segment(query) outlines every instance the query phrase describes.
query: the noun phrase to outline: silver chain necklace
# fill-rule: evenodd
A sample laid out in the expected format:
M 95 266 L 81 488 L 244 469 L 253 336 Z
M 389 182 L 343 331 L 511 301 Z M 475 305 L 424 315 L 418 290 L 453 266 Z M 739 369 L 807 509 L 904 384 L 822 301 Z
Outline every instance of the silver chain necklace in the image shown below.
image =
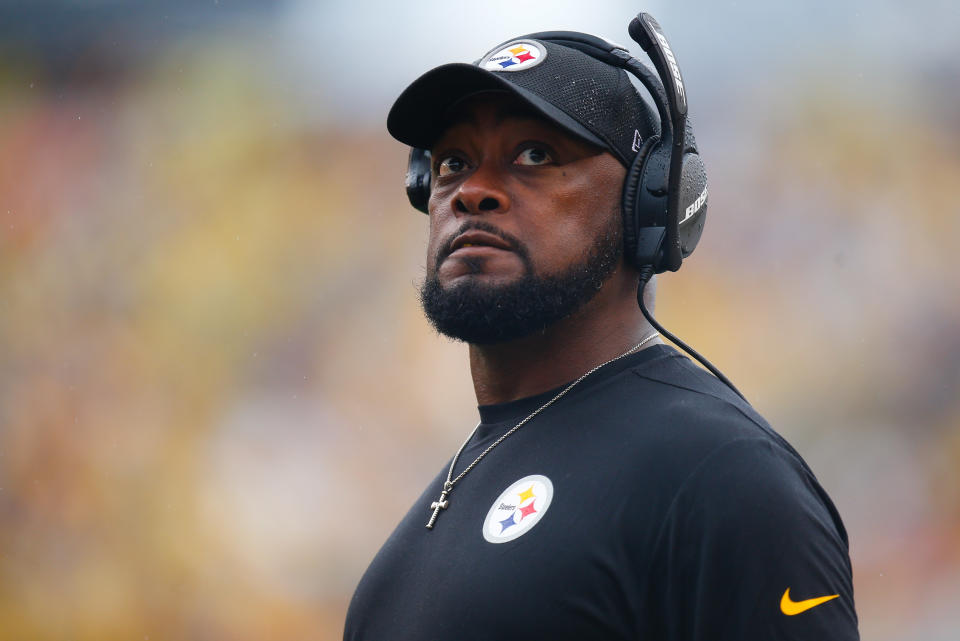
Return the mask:
M 623 358 L 635 352 L 646 343 L 658 336 L 660 332 L 654 332 L 627 351 L 592 368 L 568 385 L 555 396 L 535 410 L 502 435 L 475 458 L 456 478 L 452 478 L 453 471 L 458 460 L 463 451 L 475 434 L 481 423 L 477 424 L 457 451 L 448 469 L 446 480 L 438 500 L 431 503 L 430 508 L 433 512 L 426 525 L 426 529 L 433 529 L 434 525 L 441 510 L 449 508 L 449 502 L 448 496 L 459 482 L 490 452 L 511 435 L 544 410 L 552 405 L 590 375 L 605 366 Z

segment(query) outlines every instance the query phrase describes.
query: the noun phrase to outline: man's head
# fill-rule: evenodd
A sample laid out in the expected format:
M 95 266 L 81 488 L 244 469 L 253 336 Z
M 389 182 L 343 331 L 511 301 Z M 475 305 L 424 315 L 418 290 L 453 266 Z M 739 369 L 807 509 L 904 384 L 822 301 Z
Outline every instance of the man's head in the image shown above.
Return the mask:
M 479 345 L 516 339 L 543 329 L 583 307 L 624 263 L 620 201 L 626 169 L 644 141 L 656 132 L 655 120 L 624 72 L 576 50 L 551 42 L 520 40 L 494 49 L 476 65 L 445 65 L 425 74 L 405 91 L 392 108 L 387 127 L 399 140 L 431 151 L 430 232 L 425 282 L 421 294 L 427 316 L 442 333 Z

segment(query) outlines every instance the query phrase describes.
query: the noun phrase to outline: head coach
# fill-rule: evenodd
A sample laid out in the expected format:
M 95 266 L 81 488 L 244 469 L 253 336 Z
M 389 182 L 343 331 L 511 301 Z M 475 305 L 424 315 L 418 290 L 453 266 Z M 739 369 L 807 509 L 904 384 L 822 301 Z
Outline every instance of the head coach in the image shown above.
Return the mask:
M 520 36 L 496 46 L 474 64 L 445 64 L 422 75 L 394 103 L 386 124 L 392 136 L 412 147 L 406 187 L 412 205 L 429 214 L 429 241 L 421 304 L 436 330 L 467 343 L 481 421 L 412 507 L 370 565 L 350 602 L 345 631 L 347 641 L 580 640 L 850 640 L 858 638 L 847 537 L 840 516 L 804 461 L 710 364 L 705 370 L 661 340 L 662 335 L 699 358 L 652 317 L 654 274 L 678 269 L 699 241 L 707 209 L 706 175 L 687 117 L 687 92 L 674 54 L 654 18 L 642 13 L 629 24 L 629 34 L 648 53 L 656 72 L 608 41 L 576 32 L 547 32 Z M 629 78 L 634 76 L 649 94 L 645 101 Z

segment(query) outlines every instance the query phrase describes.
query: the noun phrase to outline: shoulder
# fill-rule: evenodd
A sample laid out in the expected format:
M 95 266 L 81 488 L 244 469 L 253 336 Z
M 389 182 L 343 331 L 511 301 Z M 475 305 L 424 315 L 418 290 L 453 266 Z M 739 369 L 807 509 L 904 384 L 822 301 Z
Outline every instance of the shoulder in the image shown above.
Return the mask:
M 802 494 L 833 511 L 828 497 L 799 453 L 748 403 L 715 377 L 672 349 L 667 348 L 655 357 L 629 370 L 635 380 L 625 384 L 645 391 L 634 396 L 647 399 L 644 412 L 662 428 L 661 455 L 682 469 L 683 479 L 678 479 L 678 492 L 697 490 L 700 495 L 731 493 L 739 500 L 752 498 L 763 503 L 778 502 L 777 492 L 795 498 Z
M 684 459 L 682 466 L 695 465 L 716 450 L 737 442 L 765 442 L 803 465 L 798 454 L 755 409 L 714 376 L 668 346 L 653 347 L 649 357 L 623 370 L 599 390 L 600 396 L 592 408 L 610 422 L 610 429 L 645 451 L 659 450 L 658 455 L 670 460 Z
M 668 346 L 656 346 L 645 357 L 634 362 L 592 389 L 566 418 L 573 427 L 577 454 L 602 463 L 636 502 L 653 502 L 661 514 L 670 510 L 673 503 L 688 505 L 699 500 L 728 505 L 732 515 L 742 508 L 770 512 L 779 509 L 794 509 L 800 501 L 816 512 L 819 519 L 834 522 L 841 538 L 845 538 L 839 516 L 802 456 L 747 403 L 717 379 Z
M 628 371 L 635 377 L 634 384 L 646 388 L 650 403 L 654 408 L 661 407 L 668 412 L 678 413 L 690 419 L 705 418 L 724 418 L 738 423 L 749 424 L 765 433 L 774 434 L 767 423 L 753 407 L 713 375 L 695 364 L 691 359 L 667 346 L 662 346 L 654 357 L 637 365 Z
M 646 359 L 624 370 L 601 391 L 604 421 L 597 421 L 591 435 L 606 442 L 608 461 L 619 469 L 623 483 L 642 501 L 650 501 L 653 493 L 662 511 L 732 519 L 734 529 L 752 514 L 761 515 L 807 514 L 808 522 L 828 523 L 843 543 L 847 537 L 836 509 L 803 458 L 756 410 L 715 377 L 669 347 L 661 346 Z M 715 519 L 710 527 L 723 525 Z

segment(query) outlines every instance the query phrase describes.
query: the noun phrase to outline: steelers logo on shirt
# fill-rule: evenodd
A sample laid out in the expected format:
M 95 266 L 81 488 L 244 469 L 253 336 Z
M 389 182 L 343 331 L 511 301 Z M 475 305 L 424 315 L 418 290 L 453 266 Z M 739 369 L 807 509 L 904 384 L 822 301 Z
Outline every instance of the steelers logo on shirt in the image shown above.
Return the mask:
M 507 542 L 518 538 L 534 527 L 547 511 L 553 496 L 553 485 L 548 477 L 541 475 L 529 475 L 511 484 L 495 500 L 489 510 L 483 524 L 483 536 L 486 541 L 496 544 Z

